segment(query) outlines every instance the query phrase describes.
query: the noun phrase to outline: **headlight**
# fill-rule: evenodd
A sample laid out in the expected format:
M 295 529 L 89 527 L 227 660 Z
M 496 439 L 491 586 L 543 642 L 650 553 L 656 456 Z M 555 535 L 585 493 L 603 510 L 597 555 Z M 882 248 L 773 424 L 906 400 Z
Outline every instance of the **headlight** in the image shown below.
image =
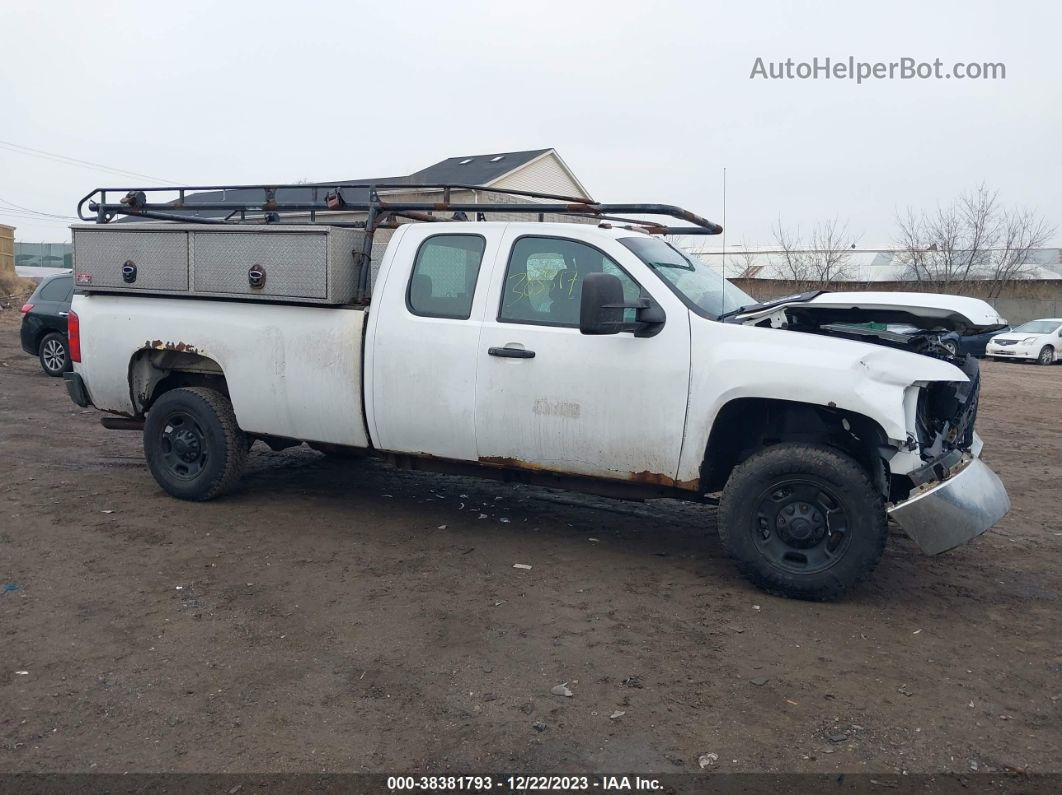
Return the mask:
M 1022 344 L 1030 344 L 1036 342 L 1037 338 L 1038 337 L 1032 336 L 1034 337 L 1028 337 L 1022 340 Z

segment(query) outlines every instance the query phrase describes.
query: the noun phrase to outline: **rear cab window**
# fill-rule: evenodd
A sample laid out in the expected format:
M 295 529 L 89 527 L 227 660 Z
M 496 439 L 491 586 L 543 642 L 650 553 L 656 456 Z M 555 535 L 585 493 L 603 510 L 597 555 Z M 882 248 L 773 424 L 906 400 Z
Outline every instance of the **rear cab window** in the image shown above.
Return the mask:
M 472 234 L 439 234 L 426 238 L 419 247 L 407 288 L 407 307 L 414 315 L 439 318 L 466 319 L 470 317 L 473 299 L 486 242 L 484 236 Z

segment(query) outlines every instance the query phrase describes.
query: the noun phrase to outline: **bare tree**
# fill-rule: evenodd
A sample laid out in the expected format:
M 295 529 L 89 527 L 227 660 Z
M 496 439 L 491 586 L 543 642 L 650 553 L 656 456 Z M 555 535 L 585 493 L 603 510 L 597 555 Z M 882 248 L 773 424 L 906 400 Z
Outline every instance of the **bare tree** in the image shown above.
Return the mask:
M 908 278 L 929 283 L 935 287 L 947 289 L 971 280 L 991 280 L 990 297 L 998 297 L 1007 283 L 1027 276 L 1030 252 L 1046 243 L 1055 231 L 1042 215 L 1027 209 L 1009 210 L 1002 207 L 997 193 L 982 184 L 932 213 L 917 212 L 910 208 L 897 216 L 899 259 L 906 267 Z
M 819 286 L 827 288 L 837 281 L 850 281 L 854 275 L 854 268 L 851 258 L 851 250 L 857 242 L 850 233 L 848 223 L 842 223 L 837 217 L 816 224 L 811 234 L 812 268 Z
M 731 278 L 740 278 L 745 279 L 754 277 L 760 264 L 757 260 L 756 253 L 750 249 L 747 239 L 742 245 L 742 250 L 734 254 L 729 258 L 736 266 L 732 272 L 728 269 L 728 276 Z
M 850 233 L 848 223 L 834 218 L 816 224 L 812 229 L 809 245 L 805 245 L 798 228 L 794 231 L 785 227 L 780 218 L 771 230 L 779 250 L 779 269 L 783 278 L 792 281 L 799 289 L 826 288 L 837 282 L 850 280 L 854 273 L 851 250 L 856 241 Z
M 797 289 L 803 290 L 811 287 L 814 281 L 814 272 L 811 262 L 811 257 L 801 240 L 799 229 L 792 231 L 785 227 L 779 217 L 772 229 L 772 234 L 779 251 L 778 270 L 782 278 L 793 283 Z
M 990 261 L 990 271 L 987 277 L 991 279 L 989 298 L 998 298 L 1005 285 L 1015 280 L 1027 277 L 1030 265 L 1029 261 L 1032 250 L 1043 247 L 1054 233 L 1055 229 L 1044 217 L 1026 207 L 1001 213 L 999 244 Z

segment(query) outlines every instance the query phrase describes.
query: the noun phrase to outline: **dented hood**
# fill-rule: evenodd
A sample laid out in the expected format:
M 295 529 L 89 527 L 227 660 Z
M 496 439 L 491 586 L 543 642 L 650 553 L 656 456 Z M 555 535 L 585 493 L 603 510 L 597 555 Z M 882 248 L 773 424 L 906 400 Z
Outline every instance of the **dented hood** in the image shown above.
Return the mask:
M 924 329 L 942 329 L 967 334 L 1003 327 L 1007 322 L 985 301 L 969 297 L 944 294 L 906 292 L 817 292 L 791 296 L 749 307 L 730 313 L 730 322 L 753 323 L 782 311 L 792 320 L 819 325 L 835 323 L 905 323 Z

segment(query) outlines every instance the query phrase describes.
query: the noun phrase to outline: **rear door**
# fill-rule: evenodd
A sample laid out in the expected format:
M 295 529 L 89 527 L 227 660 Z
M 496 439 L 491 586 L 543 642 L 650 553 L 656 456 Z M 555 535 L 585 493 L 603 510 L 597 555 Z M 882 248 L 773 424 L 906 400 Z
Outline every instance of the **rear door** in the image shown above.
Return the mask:
M 68 275 L 53 278 L 43 284 L 35 298 L 34 312 L 40 317 L 42 325 L 52 330 L 61 332 L 65 334 L 67 329 L 67 318 L 69 311 L 73 287 L 73 278 Z
M 476 355 L 490 275 L 503 226 L 482 224 L 424 224 L 406 225 L 392 242 L 391 261 L 381 269 L 384 281 L 374 291 L 366 353 L 368 414 L 373 441 L 380 449 L 468 461 L 477 458 L 475 422 Z
M 669 289 L 616 240 L 574 225 L 569 235 L 543 234 L 532 224 L 510 225 L 502 241 L 477 351 L 476 427 L 480 462 L 500 466 L 545 470 L 604 478 L 674 486 L 682 444 L 689 385 L 690 357 L 689 313 Z M 627 301 L 650 295 L 666 312 L 666 323 L 655 337 L 637 337 L 630 331 L 600 336 L 584 336 L 578 329 L 580 296 L 586 274 L 607 272 L 621 279 Z

